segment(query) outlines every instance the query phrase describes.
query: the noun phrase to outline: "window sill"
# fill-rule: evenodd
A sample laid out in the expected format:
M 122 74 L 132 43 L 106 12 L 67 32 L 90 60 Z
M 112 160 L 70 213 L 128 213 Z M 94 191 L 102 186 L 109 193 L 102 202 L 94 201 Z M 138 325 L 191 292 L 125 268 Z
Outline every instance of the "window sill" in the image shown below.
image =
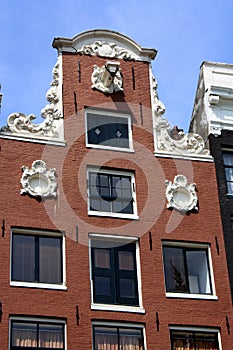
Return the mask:
M 122 312 L 138 313 L 145 314 L 145 309 L 141 307 L 133 306 L 116 305 L 108 304 L 91 304 L 91 310 L 111 311 Z
M 172 293 L 168 292 L 170 293 L 166 293 L 166 297 L 169 298 L 177 298 L 192 299 L 196 299 L 213 300 L 218 300 L 218 297 L 216 295 L 198 294 L 194 294 L 176 293 Z
M 19 287 L 33 288 L 48 289 L 63 290 L 67 290 L 67 286 L 63 284 L 62 285 L 54 284 L 39 283 L 21 282 L 11 281 L 10 284 L 10 286 Z
M 92 211 L 88 211 L 88 215 L 90 216 L 94 216 L 109 217 L 125 219 L 139 220 L 139 216 L 134 214 L 115 213 L 109 212 L 104 212 Z
M 88 148 L 92 148 L 102 150 L 113 151 L 122 152 L 135 153 L 134 149 L 130 148 L 110 147 L 112 146 L 104 146 L 92 144 L 87 144 L 86 147 Z

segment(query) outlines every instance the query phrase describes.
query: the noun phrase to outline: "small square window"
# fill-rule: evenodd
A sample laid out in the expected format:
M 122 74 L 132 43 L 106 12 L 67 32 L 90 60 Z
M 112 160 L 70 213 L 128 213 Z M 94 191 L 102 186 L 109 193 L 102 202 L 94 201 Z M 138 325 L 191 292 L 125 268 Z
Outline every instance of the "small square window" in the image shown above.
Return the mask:
M 187 246 L 181 245 L 172 246 L 172 245 L 163 244 L 163 255 L 165 279 L 166 291 L 168 293 L 180 293 L 184 295 L 190 294 L 201 295 L 213 295 L 213 284 L 211 280 L 210 266 L 209 265 L 208 247 L 198 247 L 198 245 Z
M 91 275 L 93 291 L 93 303 L 102 304 L 122 305 L 131 306 L 139 306 L 138 283 L 137 272 L 136 249 L 136 242 L 126 242 L 114 240 L 100 240 L 102 239 L 94 240 L 94 237 L 91 241 Z
M 201 350 L 206 349 L 219 350 L 219 346 L 218 333 L 217 331 L 205 330 L 206 329 L 194 330 L 185 330 L 179 329 L 181 330 L 175 329 L 177 330 L 170 330 L 171 345 L 171 349 L 175 350 L 186 349 L 192 349 Z
M 99 110 L 93 110 L 89 108 L 86 111 L 86 142 L 87 146 L 108 149 L 114 149 L 125 150 L 127 151 L 132 150 L 132 140 L 131 121 L 131 117 L 129 114 Z
M 65 350 L 64 331 L 65 323 L 60 323 L 41 321 L 19 320 L 11 320 L 11 329 L 10 348 L 11 350 L 24 349 L 32 349 L 36 350 L 43 349 L 55 349 L 53 350 L 61 349 Z
M 43 285 L 47 286 L 51 285 L 64 285 L 64 278 L 63 239 L 63 235 L 59 234 L 48 234 L 36 231 L 31 231 L 20 229 L 12 232 L 12 241 L 11 264 L 11 285 L 18 285 L 26 283 L 26 284 L 35 286 L 36 283 L 40 287 Z
M 233 153 L 231 152 L 223 151 L 223 160 L 225 172 L 226 181 L 227 185 L 227 192 L 229 195 L 233 195 Z
M 133 327 L 133 325 L 130 327 L 125 326 L 103 325 L 93 325 L 93 344 L 94 342 L 93 350 L 105 349 L 138 350 L 144 350 L 143 329 L 142 327 Z
M 100 169 L 99 171 L 90 169 L 88 172 L 88 203 L 89 207 L 88 210 L 89 214 L 96 215 L 110 216 L 125 217 L 136 217 L 136 203 L 134 175 L 128 172 L 111 172 L 108 170 L 104 170 Z

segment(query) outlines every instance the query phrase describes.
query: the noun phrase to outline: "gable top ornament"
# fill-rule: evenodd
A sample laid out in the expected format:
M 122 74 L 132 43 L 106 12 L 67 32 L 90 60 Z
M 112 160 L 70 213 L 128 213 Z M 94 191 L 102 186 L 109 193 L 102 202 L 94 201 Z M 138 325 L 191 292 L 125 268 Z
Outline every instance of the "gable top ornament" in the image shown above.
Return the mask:
M 87 55 L 103 57 L 110 58 L 117 58 L 127 60 L 150 61 L 156 57 L 157 51 L 154 49 L 143 48 L 130 38 L 118 32 L 109 30 L 101 29 L 96 30 L 91 30 L 83 32 L 77 35 L 70 39 L 68 38 L 55 38 L 52 44 L 52 46 L 60 52 L 66 52 L 77 53 L 83 55 Z
M 190 158 L 200 160 L 208 161 L 212 161 L 212 157 L 210 155 L 210 151 L 206 147 L 204 139 L 198 134 L 193 133 L 189 133 L 185 134 L 182 130 L 175 127 L 171 127 L 168 121 L 163 115 L 165 112 L 165 106 L 159 99 L 157 91 L 157 83 L 156 79 L 152 75 L 152 100 L 154 124 L 155 150 L 155 155 L 167 157 L 180 157 L 190 159 Z

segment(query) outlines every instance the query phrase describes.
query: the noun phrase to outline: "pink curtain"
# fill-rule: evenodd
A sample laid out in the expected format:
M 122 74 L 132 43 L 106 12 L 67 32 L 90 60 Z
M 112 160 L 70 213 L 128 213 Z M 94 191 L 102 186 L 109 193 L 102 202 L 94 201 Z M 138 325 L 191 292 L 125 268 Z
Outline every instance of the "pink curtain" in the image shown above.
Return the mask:
M 194 350 L 194 347 L 193 342 L 189 344 L 187 344 L 187 342 L 183 340 L 177 340 L 173 341 L 173 350 Z M 217 348 L 213 341 L 197 341 L 196 344 L 196 349 L 199 350 L 218 350 L 218 346 Z
M 13 346 L 17 346 L 21 347 L 25 346 L 34 348 L 40 346 L 38 347 L 43 347 L 53 349 L 57 349 L 63 348 L 64 344 L 63 343 L 63 334 L 60 332 L 40 332 L 39 346 L 38 344 L 37 346 L 37 335 L 36 331 L 23 329 L 18 330 L 14 329 L 12 336 L 12 342 Z
M 96 349 L 101 350 L 118 350 L 118 344 L 117 335 L 97 334 L 96 333 L 95 339 L 96 345 Z M 133 336 L 121 336 L 120 339 L 120 350 L 143 350 L 142 346 L 141 341 L 142 340 L 137 337 Z

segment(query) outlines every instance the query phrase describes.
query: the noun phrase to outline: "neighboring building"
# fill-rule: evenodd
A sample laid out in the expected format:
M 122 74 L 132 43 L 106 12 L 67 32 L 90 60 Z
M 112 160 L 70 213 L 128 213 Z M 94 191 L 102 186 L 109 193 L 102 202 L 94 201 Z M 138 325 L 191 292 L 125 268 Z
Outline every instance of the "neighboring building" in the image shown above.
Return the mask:
M 233 298 L 233 205 L 233 89 L 233 65 L 229 64 L 216 63 L 212 62 L 204 62 L 202 65 L 199 79 L 192 119 L 190 127 L 191 131 L 197 132 L 205 138 L 209 142 L 211 154 L 214 158 L 215 162 L 222 219 L 228 268 L 231 288 L 231 293 Z
M 152 74 L 151 62 L 156 56 L 156 50 L 142 48 L 131 39 L 119 33 L 106 30 L 95 30 L 82 33 L 71 39 L 55 38 L 52 46 L 58 50 L 58 60 L 53 71 L 53 79 L 47 95 L 48 104 L 42 111 L 43 123 L 33 124 L 33 117 L 18 113 L 11 114 L 0 134 L 1 153 L 1 199 L 2 228 L 0 250 L 1 349 L 55 349 L 72 350 L 81 349 L 104 350 L 206 349 L 231 350 L 233 317 L 231 297 L 214 162 L 201 136 L 194 134 L 184 135 L 178 128 L 172 128 L 163 116 L 165 108 L 158 98 L 156 81 Z

